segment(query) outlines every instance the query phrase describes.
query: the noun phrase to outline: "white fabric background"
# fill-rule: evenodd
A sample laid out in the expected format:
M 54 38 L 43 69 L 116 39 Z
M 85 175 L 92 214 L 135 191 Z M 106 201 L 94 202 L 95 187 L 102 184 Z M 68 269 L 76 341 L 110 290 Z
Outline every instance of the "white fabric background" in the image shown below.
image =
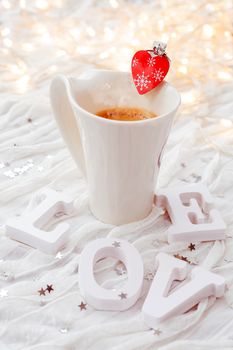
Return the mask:
M 12 95 L 5 95 L 0 104 L 1 142 L 1 210 L 0 279 L 1 287 L 8 291 L 8 296 L 0 299 L 0 315 L 1 349 L 109 349 L 184 349 L 188 347 L 194 349 L 216 348 L 233 349 L 232 317 L 232 274 L 233 262 L 232 239 L 232 203 L 233 199 L 232 180 L 233 165 L 232 160 L 232 98 L 230 92 L 233 86 L 229 84 L 218 88 L 211 96 L 209 107 L 211 111 L 209 122 L 205 124 L 198 114 L 188 114 L 184 107 L 180 110 L 170 136 L 162 164 L 158 186 L 163 186 L 200 181 L 206 183 L 214 197 L 216 206 L 220 211 L 227 224 L 227 238 L 225 242 L 209 242 L 197 244 L 195 251 L 190 252 L 185 244 L 177 244 L 167 245 L 166 232 L 169 222 L 160 210 L 154 209 L 150 216 L 141 222 L 119 227 L 112 227 L 99 222 L 93 218 L 88 209 L 86 186 L 63 142 L 53 119 L 48 98 L 48 86 L 19 98 Z M 141 253 L 145 268 L 145 278 L 154 272 L 154 260 L 158 251 L 164 251 L 172 254 L 179 253 L 188 257 L 191 262 L 197 263 L 226 277 L 229 288 L 224 298 L 215 302 L 211 298 L 200 303 L 197 309 L 166 322 L 158 328 L 163 332 L 158 336 L 142 322 L 140 310 L 151 281 L 145 279 L 143 293 L 136 305 L 126 312 L 104 312 L 96 311 L 90 306 L 81 312 L 78 306 L 83 299 L 80 294 L 77 280 L 79 255 L 86 243 L 97 237 L 117 237 L 129 240 Z M 76 211 L 74 217 L 60 217 L 55 220 L 67 220 L 71 226 L 70 237 L 60 259 L 43 253 L 7 238 L 4 233 L 4 223 L 8 217 L 21 214 L 26 208 L 31 209 L 40 199 L 40 190 L 47 186 L 71 195 L 75 199 Z M 115 272 L 116 262 L 110 260 L 96 264 L 97 281 L 110 288 L 123 282 L 124 275 L 120 276 Z M 54 291 L 41 298 L 37 291 L 48 284 L 53 284 Z M 200 115 L 204 107 L 200 105 L 198 109 Z M 32 122 L 26 120 L 30 117 Z
M 167 244 L 166 231 L 169 224 L 167 217 L 159 209 L 154 209 L 150 216 L 141 222 L 119 227 L 113 227 L 99 222 L 89 213 L 86 183 L 82 178 L 61 138 L 53 118 L 48 97 L 49 82 L 55 71 L 77 75 L 92 65 L 123 68 L 128 67 L 128 59 L 131 54 L 126 48 L 131 39 L 127 37 L 124 24 L 130 22 L 131 16 L 141 16 L 140 4 L 135 13 L 124 5 L 113 15 L 111 10 L 86 11 L 86 21 L 98 31 L 103 22 L 120 16 L 116 30 L 123 43 L 115 38 L 115 50 L 111 54 L 108 31 L 105 41 L 90 37 L 80 49 L 83 64 L 67 55 L 72 52 L 62 31 L 58 33 L 67 52 L 56 57 L 56 50 L 38 46 L 41 54 L 26 53 L 17 46 L 21 40 L 14 42 L 13 58 L 5 57 L 5 62 L 0 67 L 3 78 L 0 83 L 1 98 L 0 104 L 0 289 L 8 292 L 8 296 L 0 298 L 0 350 L 7 350 L 100 350 L 104 349 L 119 350 L 153 349 L 170 350 L 233 349 L 233 309 L 233 272 L 233 223 L 232 214 L 233 192 L 232 184 L 233 170 L 233 108 L 232 95 L 233 83 L 219 83 L 212 78 L 223 65 L 217 56 L 203 60 L 203 45 L 197 45 L 197 30 L 179 41 L 190 60 L 194 57 L 192 74 L 183 79 L 178 79 L 176 70 L 172 68 L 170 81 L 183 93 L 183 103 L 176 118 L 163 159 L 158 186 L 203 182 L 208 186 L 227 226 L 227 237 L 225 242 L 208 242 L 197 244 L 195 251 L 189 251 L 188 244 Z M 128 239 L 139 251 L 144 261 L 145 275 L 143 292 L 136 305 L 126 312 L 99 312 L 88 305 L 86 310 L 80 311 L 79 305 L 83 299 L 79 292 L 78 279 L 78 266 L 80 254 L 87 242 L 98 237 L 111 237 Z M 159 251 L 184 255 L 194 264 L 199 264 L 226 277 L 228 288 L 224 297 L 216 301 L 212 298 L 202 301 L 196 309 L 160 325 L 160 335 L 155 334 L 142 321 L 140 310 L 151 282 L 150 278 L 154 271 L 154 258 Z M 60 220 L 66 220 L 71 226 L 69 240 L 59 256 L 49 256 L 6 237 L 4 225 L 7 219 L 32 208 L 40 201 L 42 189 L 48 187 L 70 194 L 75 200 L 75 214 L 71 217 L 54 218 L 54 224 Z M 22 55 L 16 58 L 28 63 L 28 73 L 32 76 L 33 89 L 20 95 L 12 93 L 22 89 L 22 80 L 18 87 L 8 76 L 8 64 L 14 63 L 16 49 Z M 96 264 L 96 277 L 98 282 L 109 288 L 121 285 L 126 277 L 117 273 L 117 262 L 109 259 Z M 21 25 L 15 20 L 19 14 L 17 5 L 1 20 L 8 25 L 16 25 L 16 35 L 23 37 L 28 15 L 34 16 L 34 3 L 30 2 Z M 190 5 L 187 1 L 187 10 L 176 7 L 181 15 L 169 18 L 171 28 L 173 18 L 179 18 L 179 22 L 206 21 L 205 17 L 194 11 L 191 18 L 185 14 Z M 57 9 L 52 17 L 40 16 L 40 22 L 53 29 L 56 16 L 66 29 L 70 26 Z M 74 4 L 62 12 L 74 25 L 83 15 L 81 9 Z M 182 56 L 181 51 L 176 50 L 178 39 L 171 42 L 174 67 Z M 142 30 L 137 36 L 148 45 L 154 33 L 151 25 L 147 35 Z M 37 291 L 48 284 L 53 284 L 54 291 L 41 297 Z M 215 12 L 217 24 L 222 18 L 227 24 L 227 18 L 219 9 Z M 109 47 L 109 56 L 103 56 L 101 63 L 97 56 Z M 154 4 L 150 3 L 144 10 L 155 14 Z M 163 4 L 161 18 L 165 18 L 168 4 Z M 197 99 L 191 103 L 187 103 L 191 91 Z M 46 69 L 55 62 L 57 66 L 47 73 Z M 142 26 L 148 21 L 142 12 Z M 85 3 L 87 9 L 92 0 Z M 85 20 L 79 25 L 85 28 Z M 217 39 L 223 42 L 220 34 Z

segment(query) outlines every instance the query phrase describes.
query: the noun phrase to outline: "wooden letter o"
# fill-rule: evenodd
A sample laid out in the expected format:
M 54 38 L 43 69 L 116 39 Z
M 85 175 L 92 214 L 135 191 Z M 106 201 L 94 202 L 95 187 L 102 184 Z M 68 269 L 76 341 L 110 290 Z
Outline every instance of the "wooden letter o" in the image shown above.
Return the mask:
M 143 263 L 140 254 L 133 245 L 124 240 L 105 238 L 107 239 L 98 239 L 89 243 L 81 253 L 79 265 L 79 284 L 81 293 L 87 302 L 89 304 L 98 310 L 121 311 L 128 309 L 134 304 L 135 304 L 141 293 L 143 282 Z M 95 280 L 93 269 L 96 262 L 104 257 L 112 257 L 120 260 L 125 264 L 128 275 L 128 279 L 126 282 L 124 287 L 119 290 L 112 290 L 101 287 Z

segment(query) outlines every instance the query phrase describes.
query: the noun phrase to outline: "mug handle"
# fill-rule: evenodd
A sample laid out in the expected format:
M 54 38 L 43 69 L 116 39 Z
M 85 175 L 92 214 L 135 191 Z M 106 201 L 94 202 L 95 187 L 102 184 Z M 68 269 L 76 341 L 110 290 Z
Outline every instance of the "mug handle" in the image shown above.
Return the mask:
M 62 136 L 65 142 L 68 147 L 71 154 L 83 176 L 86 177 L 86 171 L 84 155 L 81 139 L 79 127 L 74 113 L 70 96 L 70 82 L 66 77 L 62 75 L 57 75 L 52 81 L 50 87 L 50 99 L 55 118 L 59 127 Z

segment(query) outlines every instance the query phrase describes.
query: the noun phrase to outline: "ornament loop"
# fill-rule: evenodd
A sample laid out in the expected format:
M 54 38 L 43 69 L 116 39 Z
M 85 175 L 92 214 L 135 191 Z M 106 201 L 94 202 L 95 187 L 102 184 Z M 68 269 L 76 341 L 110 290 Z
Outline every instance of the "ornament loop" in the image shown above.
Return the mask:
M 165 53 L 167 45 L 167 44 L 163 42 L 159 41 L 154 41 L 153 46 L 153 51 L 155 55 L 162 56 L 165 54 L 166 56 L 166 51 Z

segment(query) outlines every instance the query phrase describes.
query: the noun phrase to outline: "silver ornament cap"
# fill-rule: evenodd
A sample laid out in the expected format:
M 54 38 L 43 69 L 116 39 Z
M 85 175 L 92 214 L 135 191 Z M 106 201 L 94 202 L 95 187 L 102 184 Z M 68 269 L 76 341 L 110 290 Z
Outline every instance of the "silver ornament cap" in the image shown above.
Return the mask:
M 164 56 L 162 55 L 166 54 L 166 50 L 167 44 L 163 42 L 159 41 L 154 41 L 153 44 L 153 50 L 154 54 L 158 55 L 159 56 Z

